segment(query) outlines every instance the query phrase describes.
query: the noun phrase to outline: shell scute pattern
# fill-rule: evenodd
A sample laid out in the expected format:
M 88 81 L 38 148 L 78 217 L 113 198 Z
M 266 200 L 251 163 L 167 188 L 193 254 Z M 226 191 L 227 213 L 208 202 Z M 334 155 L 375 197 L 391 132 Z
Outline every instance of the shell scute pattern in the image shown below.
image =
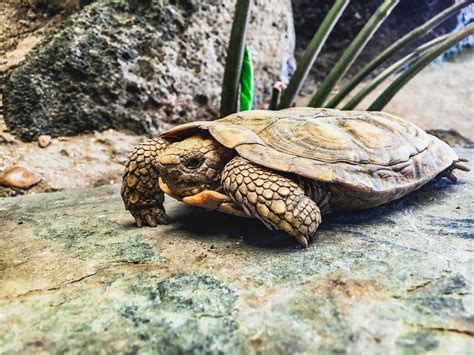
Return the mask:
M 327 110 L 327 116 L 321 116 L 316 119 L 303 116 L 289 116 L 283 115 L 280 119 L 258 132 L 259 139 L 266 145 L 280 152 L 313 160 L 331 163 L 344 162 L 350 164 L 363 164 L 390 165 L 407 160 L 412 156 L 427 148 L 430 142 L 429 136 L 419 128 L 407 122 L 396 119 L 388 118 L 383 113 L 355 112 L 348 114 L 342 111 Z

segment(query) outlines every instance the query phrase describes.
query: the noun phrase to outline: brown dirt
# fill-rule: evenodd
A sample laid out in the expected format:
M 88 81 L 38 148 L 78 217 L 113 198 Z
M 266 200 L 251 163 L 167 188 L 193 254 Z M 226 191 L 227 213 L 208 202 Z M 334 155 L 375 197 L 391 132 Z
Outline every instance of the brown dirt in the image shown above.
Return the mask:
M 45 148 L 40 148 L 37 142 L 29 143 L 21 142 L 2 130 L 0 126 L 0 172 L 12 166 L 21 166 L 28 169 L 36 176 L 42 178 L 42 182 L 27 191 L 2 187 L 0 185 L 0 196 L 12 196 L 25 193 L 48 192 L 53 191 L 83 188 L 104 185 L 120 181 L 124 164 L 130 151 L 142 138 L 111 130 L 72 137 L 61 137 L 53 139 L 50 145 Z

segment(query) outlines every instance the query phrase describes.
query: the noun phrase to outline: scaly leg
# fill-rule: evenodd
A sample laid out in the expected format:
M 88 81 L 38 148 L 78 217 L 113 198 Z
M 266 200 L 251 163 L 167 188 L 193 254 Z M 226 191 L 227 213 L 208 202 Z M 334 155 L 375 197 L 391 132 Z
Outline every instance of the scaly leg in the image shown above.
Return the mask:
M 164 200 L 164 194 L 158 185 L 159 174 L 157 163 L 160 153 L 168 147 L 171 143 L 161 138 L 153 138 L 139 144 L 135 147 L 128 160 L 124 171 L 121 192 L 122 198 L 125 204 L 125 208 L 134 216 L 138 228 L 145 224 L 154 228 L 158 224 L 169 224 L 169 219 L 163 206 Z
M 229 162 L 224 169 L 222 176 L 222 184 L 226 193 L 238 204 L 242 207 L 246 213 L 259 219 L 269 228 L 282 230 L 295 238 L 304 247 L 308 246 L 307 239 L 314 234 L 321 221 L 320 210 L 314 201 L 305 195 L 304 191 L 298 184 L 278 173 L 254 164 L 241 157 L 236 157 Z

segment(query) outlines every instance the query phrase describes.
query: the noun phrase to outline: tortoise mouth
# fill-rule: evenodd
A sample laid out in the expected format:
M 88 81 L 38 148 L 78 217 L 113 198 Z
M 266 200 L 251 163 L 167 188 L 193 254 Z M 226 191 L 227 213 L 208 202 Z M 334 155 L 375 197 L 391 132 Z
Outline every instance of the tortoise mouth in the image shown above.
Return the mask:
M 197 206 L 230 214 L 243 217 L 249 217 L 242 209 L 239 205 L 235 204 L 229 196 L 219 192 L 211 190 L 205 190 L 193 195 L 187 196 L 178 196 L 172 192 L 172 191 L 164 181 L 159 177 L 159 185 L 162 191 L 175 199 L 190 205 Z
M 210 190 L 204 190 L 192 195 L 188 195 L 182 196 L 176 195 L 163 180 L 159 177 L 159 185 L 162 191 L 168 195 L 178 200 L 191 205 L 203 207 L 211 209 L 217 209 L 221 203 L 233 202 L 230 197 L 222 193 L 216 191 Z
M 158 181 L 160 189 L 166 194 L 175 199 L 181 201 L 182 197 L 179 196 L 173 193 L 171 189 L 168 186 L 162 179 L 160 176 Z

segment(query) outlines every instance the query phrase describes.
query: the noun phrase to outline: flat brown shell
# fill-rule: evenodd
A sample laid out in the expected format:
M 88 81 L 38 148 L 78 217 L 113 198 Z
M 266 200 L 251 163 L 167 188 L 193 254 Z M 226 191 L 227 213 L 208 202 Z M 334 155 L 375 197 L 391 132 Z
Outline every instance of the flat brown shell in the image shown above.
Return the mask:
M 420 186 L 451 165 L 457 158 L 456 153 L 447 145 L 410 122 L 383 112 L 342 111 L 329 109 L 305 108 L 288 109 L 279 111 L 247 111 L 231 115 L 219 120 L 208 122 L 196 122 L 176 127 L 163 135 L 179 139 L 192 134 L 197 130 L 202 129 L 208 130 L 215 139 L 226 147 L 235 149 L 241 156 L 257 164 L 280 171 L 289 172 L 320 181 L 342 185 L 354 191 L 370 193 L 380 192 L 383 200 Z

